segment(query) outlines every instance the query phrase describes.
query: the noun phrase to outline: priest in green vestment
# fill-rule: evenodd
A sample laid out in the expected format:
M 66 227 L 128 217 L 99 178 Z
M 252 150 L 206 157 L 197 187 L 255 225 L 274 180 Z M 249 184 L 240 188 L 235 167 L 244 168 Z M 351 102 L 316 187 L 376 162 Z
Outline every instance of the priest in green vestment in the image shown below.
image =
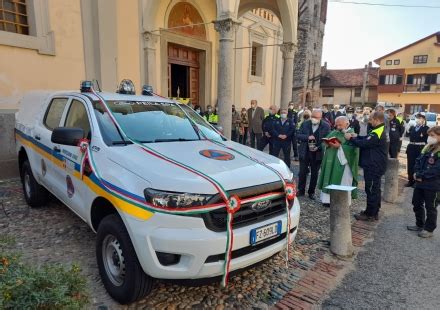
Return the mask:
M 357 187 L 358 183 L 358 173 L 359 149 L 348 144 L 348 141 L 344 138 L 345 133 L 349 133 L 353 132 L 353 129 L 349 128 L 349 119 L 343 115 L 335 119 L 335 129 L 326 137 L 327 139 L 334 138 L 326 143 L 326 148 L 323 160 L 321 166 L 321 171 L 318 182 L 318 187 L 321 191 L 321 201 L 325 207 L 330 207 L 330 191 L 326 189 L 327 186 L 332 185 L 352 186 Z M 352 198 L 357 199 L 357 188 L 352 193 Z

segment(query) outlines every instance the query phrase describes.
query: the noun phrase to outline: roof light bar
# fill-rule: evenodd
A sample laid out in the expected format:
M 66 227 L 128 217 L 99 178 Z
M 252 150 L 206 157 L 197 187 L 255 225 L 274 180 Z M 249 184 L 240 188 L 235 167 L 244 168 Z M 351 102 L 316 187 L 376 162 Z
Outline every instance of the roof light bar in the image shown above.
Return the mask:
M 142 95 L 151 96 L 155 95 L 154 94 L 153 91 L 153 87 L 150 85 L 143 85 L 142 90 Z
M 121 94 L 135 95 L 135 87 L 132 81 L 128 79 L 123 79 L 119 84 L 117 92 Z

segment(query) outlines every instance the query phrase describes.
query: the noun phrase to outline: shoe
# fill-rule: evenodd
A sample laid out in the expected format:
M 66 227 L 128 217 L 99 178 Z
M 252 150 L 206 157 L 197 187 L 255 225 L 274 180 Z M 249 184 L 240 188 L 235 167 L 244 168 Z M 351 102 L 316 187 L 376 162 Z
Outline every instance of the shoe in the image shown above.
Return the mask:
M 416 226 L 407 226 L 407 230 L 412 231 L 420 232 L 424 229 L 422 227 Z
M 301 197 L 305 196 L 305 193 L 300 191 L 299 190 L 296 194 L 296 197 Z
M 315 199 L 314 194 L 309 194 L 308 197 L 309 195 L 309 199 L 314 201 Z
M 416 182 L 409 182 L 405 184 L 405 187 L 413 187 L 415 183 Z
M 433 237 L 433 232 L 425 231 L 427 230 L 423 230 L 419 232 L 418 235 L 419 237 L 424 238 L 429 238 Z
M 330 208 L 330 204 L 328 203 L 323 203 L 323 207 L 328 208 Z
M 364 210 L 358 214 L 355 214 L 354 216 L 356 220 L 363 221 L 367 221 L 371 222 L 379 220 L 378 219 L 378 215 L 372 216 L 367 215 Z

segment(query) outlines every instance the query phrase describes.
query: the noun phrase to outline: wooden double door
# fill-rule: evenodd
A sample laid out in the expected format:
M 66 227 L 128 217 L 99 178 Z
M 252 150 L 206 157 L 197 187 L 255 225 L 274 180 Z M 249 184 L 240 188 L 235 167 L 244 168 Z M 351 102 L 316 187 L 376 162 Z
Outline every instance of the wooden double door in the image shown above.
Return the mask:
M 168 96 L 172 97 L 191 98 L 193 105 L 200 104 L 199 99 L 200 64 L 199 62 L 200 52 L 194 49 L 187 47 L 169 43 L 168 48 Z

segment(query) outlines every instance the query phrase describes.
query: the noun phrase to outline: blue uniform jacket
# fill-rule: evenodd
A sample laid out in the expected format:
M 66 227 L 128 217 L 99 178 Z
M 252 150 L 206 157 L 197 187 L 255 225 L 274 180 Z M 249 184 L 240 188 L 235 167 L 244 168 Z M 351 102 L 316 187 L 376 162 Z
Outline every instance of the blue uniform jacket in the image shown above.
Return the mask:
M 422 182 L 416 181 L 416 188 L 434 191 L 440 191 L 440 152 L 426 151 L 421 154 L 417 159 L 414 169 L 417 179 L 421 179 Z
M 359 137 L 353 138 L 350 141 L 351 144 L 360 148 L 360 157 L 359 164 L 364 170 L 368 170 L 368 172 L 374 173 L 378 175 L 383 175 L 386 170 L 388 156 L 388 152 L 385 129 L 384 124 L 380 124 L 372 129 L 367 136 L 363 137 Z
M 273 140 L 273 143 L 278 144 L 276 143 L 290 142 L 295 131 L 295 124 L 292 119 L 287 118 L 284 122 L 284 125 L 281 120 L 282 119 L 277 119 L 272 123 L 272 127 L 270 133 L 271 136 Z M 280 139 L 278 136 L 280 135 L 285 135 L 288 137 L 285 139 Z

